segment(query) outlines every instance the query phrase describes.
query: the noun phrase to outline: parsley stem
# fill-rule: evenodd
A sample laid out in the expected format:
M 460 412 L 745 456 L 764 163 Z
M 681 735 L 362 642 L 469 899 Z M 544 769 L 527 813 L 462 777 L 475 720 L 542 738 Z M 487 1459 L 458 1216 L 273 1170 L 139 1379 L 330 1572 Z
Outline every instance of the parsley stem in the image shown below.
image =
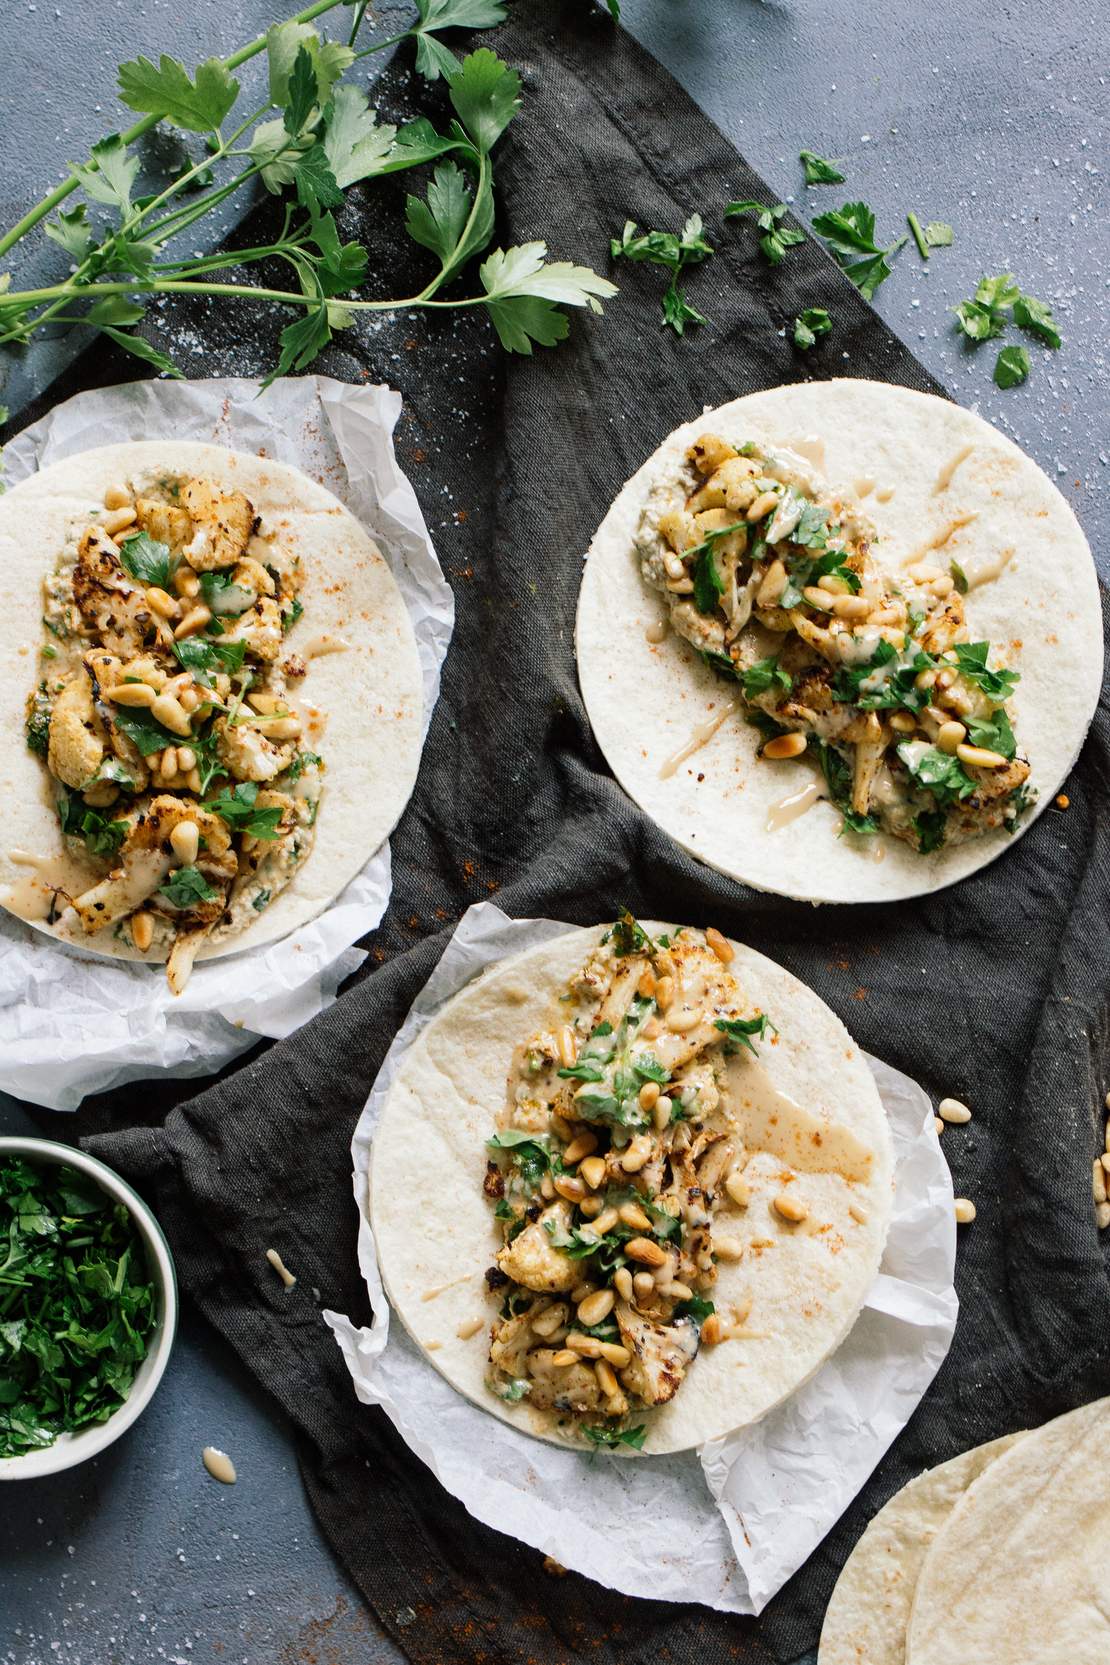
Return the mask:
M 931 255 L 921 226 L 915 213 L 911 211 L 907 215 L 907 220 L 919 253 L 923 259 L 928 260 Z
M 7 252 L 77 188 L 80 179 L 72 172 L 67 178 L 30 210 L 0 238 L 0 257 Z M 264 34 L 240 48 L 223 62 L 226 69 L 234 70 L 266 48 L 268 38 Z M 335 8 L 345 0 L 316 0 L 313 4 L 296 14 L 291 22 L 307 23 Z M 163 118 L 157 112 L 141 118 L 121 135 L 124 144 L 129 144 L 151 130 Z

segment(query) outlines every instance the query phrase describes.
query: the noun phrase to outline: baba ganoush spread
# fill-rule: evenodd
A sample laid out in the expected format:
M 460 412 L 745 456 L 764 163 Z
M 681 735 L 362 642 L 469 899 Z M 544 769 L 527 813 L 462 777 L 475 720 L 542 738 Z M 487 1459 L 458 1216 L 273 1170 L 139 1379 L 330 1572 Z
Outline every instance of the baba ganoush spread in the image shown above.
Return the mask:
M 636 543 L 643 579 L 666 598 L 671 626 L 738 689 L 749 721 L 761 731 L 760 756 L 769 761 L 815 756 L 824 775 L 824 793 L 843 814 L 842 830 L 859 836 L 889 833 L 925 854 L 999 828 L 1012 832 L 1032 798 L 1006 704 L 1019 676 L 990 662 L 990 643 L 970 640 L 962 597 L 967 584 L 958 568 L 946 572 L 922 558 L 892 577 L 873 558 L 877 532 L 861 511 L 815 480 L 800 458 L 704 433 L 689 447 L 681 475 L 655 488 L 641 521 Z
M 305 658 L 287 651 L 287 634 L 302 614 L 300 565 L 263 524 L 243 492 L 223 490 L 204 478 L 165 476 L 141 487 L 109 486 L 102 509 L 75 524 L 44 585 L 43 638 L 37 685 L 28 698 L 26 740 L 46 769 L 64 839 L 100 875 L 81 893 L 54 892 L 50 916 L 94 947 L 99 933 L 126 934 L 135 949 L 166 961 L 170 989 L 182 991 L 201 946 L 223 942 L 245 929 L 291 881 L 310 851 L 322 787 L 323 759 L 302 746 L 303 723 L 290 700 L 289 682 L 305 675 Z

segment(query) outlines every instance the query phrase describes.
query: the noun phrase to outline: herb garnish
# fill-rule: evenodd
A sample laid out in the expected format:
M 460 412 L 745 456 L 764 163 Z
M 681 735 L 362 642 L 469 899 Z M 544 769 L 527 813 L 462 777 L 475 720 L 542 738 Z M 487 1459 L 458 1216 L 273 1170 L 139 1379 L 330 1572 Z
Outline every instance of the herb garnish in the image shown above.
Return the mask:
M 231 674 L 242 668 L 246 652 L 246 641 L 226 642 L 194 636 L 172 643 L 174 654 L 182 666 L 192 672 L 195 680 L 206 687 L 212 688 L 212 676 L 220 672 Z
M 995 364 L 993 379 L 998 387 L 1005 390 L 1020 384 L 1027 379 L 1030 368 L 1030 359 L 1028 351 L 1024 346 L 1011 345 L 1001 349 Z
M 59 1434 L 104 1421 L 125 1401 L 148 1347 L 157 1309 L 141 1239 L 128 1213 L 87 1178 L 68 1166 L 39 1168 L 18 1158 L 0 1162 L 0 1459 L 51 1445 Z
M 805 232 L 780 224 L 788 211 L 787 205 L 781 202 L 770 206 L 751 200 L 730 202 L 724 210 L 726 217 L 739 217 L 749 214 L 755 215 L 756 223 L 762 234 L 759 241 L 764 256 L 771 265 L 776 266 L 784 261 L 789 248 L 805 242 Z
M 1009 698 L 1020 677 L 1019 673 L 1006 669 L 990 669 L 986 666 L 991 644 L 985 641 L 969 643 L 956 643 L 954 649 L 960 674 L 977 685 L 989 699 L 1000 702 Z
M 745 697 L 751 700 L 773 688 L 781 688 L 784 693 L 789 693 L 793 683 L 793 679 L 789 672 L 780 666 L 778 657 L 772 656 L 755 663 L 747 669 L 737 674 Z
M 211 886 L 197 867 L 191 865 L 182 867 L 172 872 L 158 888 L 158 893 L 164 896 L 176 909 L 187 910 L 201 903 L 212 901 L 219 895 L 218 891 Z
M 626 221 L 620 238 L 611 238 L 610 251 L 613 260 L 620 258 L 660 265 L 671 272 L 671 279 L 662 301 L 663 321 L 681 336 L 687 323 L 703 324 L 708 320 L 690 305 L 677 282 L 685 267 L 702 262 L 714 252 L 704 236 L 701 217 L 695 213 L 687 219 L 681 234 L 655 230 L 638 234 L 635 221 Z
M 181 738 L 164 727 L 142 707 L 125 707 L 114 705 L 112 709 L 112 721 L 136 746 L 144 757 L 179 743 Z
M 804 309 L 795 319 L 793 329 L 793 341 L 800 350 L 807 351 L 815 345 L 817 338 L 830 332 L 833 323 L 827 309 L 812 307 Z
M 753 1053 L 758 1053 L 752 1037 L 764 1039 L 769 1031 L 776 1036 L 779 1032 L 766 1014 L 762 1013 L 751 1019 L 721 1019 L 715 1021 L 715 1028 Z
M 83 839 L 90 853 L 94 855 L 108 857 L 114 856 L 121 846 L 128 831 L 128 823 L 125 819 L 111 820 L 95 809 L 85 804 L 79 794 L 63 789 L 57 800 L 58 815 L 63 834 Z
M 259 791 L 258 782 L 246 781 L 237 784 L 229 790 L 226 786 L 217 797 L 204 802 L 203 808 L 215 812 L 233 829 L 254 838 L 267 841 L 276 839 L 283 812 L 281 804 L 257 809 L 256 802 Z
M 504 1129 L 486 1141 L 487 1149 L 497 1152 L 509 1152 L 511 1161 L 518 1166 L 524 1183 L 530 1190 L 534 1190 L 551 1167 L 552 1161 L 546 1136 L 529 1134 L 521 1130 Z
M 824 239 L 850 279 L 867 299 L 872 299 L 877 289 L 892 273 L 887 258 L 899 250 L 908 239 L 903 235 L 886 248 L 882 247 L 875 241 L 875 213 L 865 202 L 847 202 L 839 209 L 815 217 L 812 228 Z
M 975 784 L 955 755 L 942 752 L 935 746 L 905 743 L 897 746 L 897 755 L 916 782 L 933 795 L 939 807 L 944 807 L 970 797 L 975 792 Z
M 871 836 L 879 831 L 878 822 L 872 817 L 854 810 L 851 803 L 853 779 L 852 766 L 832 744 L 823 740 L 818 740 L 818 756 L 832 803 L 842 814 L 841 835 L 847 830 L 861 836 Z
M 809 185 L 842 183 L 846 177 L 839 170 L 838 164 L 821 157 L 810 150 L 803 149 L 798 156 L 805 169 L 805 183 Z
M 582 1432 L 594 1445 L 600 1448 L 614 1449 L 621 1445 L 626 1445 L 638 1450 L 642 1449 L 647 1433 L 646 1424 L 626 1429 L 616 1429 L 602 1425 L 593 1425 L 583 1424 Z
M 145 586 L 156 586 L 164 589 L 170 581 L 174 567 L 168 545 L 152 538 L 143 530 L 130 535 L 122 534 L 118 540 L 121 564 L 130 575 Z

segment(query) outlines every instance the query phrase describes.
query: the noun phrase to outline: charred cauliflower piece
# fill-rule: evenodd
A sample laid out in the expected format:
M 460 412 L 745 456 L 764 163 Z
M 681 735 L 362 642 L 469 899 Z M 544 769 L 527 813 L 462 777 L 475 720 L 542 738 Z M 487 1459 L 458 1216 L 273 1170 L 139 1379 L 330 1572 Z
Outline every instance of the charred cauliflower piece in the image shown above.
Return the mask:
M 527 1366 L 526 1362 L 528 1350 L 534 1338 L 531 1329 L 531 1311 L 499 1321 L 495 1326 L 490 1351 L 490 1359 L 495 1368 L 511 1377 L 520 1378 L 526 1374 Z
M 179 500 L 193 522 L 193 534 L 182 550 L 185 559 L 196 571 L 209 571 L 232 566 L 242 557 L 254 529 L 256 519 L 253 506 L 241 492 L 223 493 L 206 480 L 192 479 L 182 487 Z
M 152 538 L 167 545 L 173 554 L 180 554 L 181 547 L 193 537 L 193 524 L 189 514 L 181 507 L 155 499 L 139 497 L 136 502 L 137 525 Z
M 251 656 L 268 663 L 275 661 L 281 652 L 283 640 L 283 619 L 278 603 L 272 595 L 260 595 L 255 603 L 235 618 L 234 623 L 224 629 L 219 641 L 225 644 L 244 642 Z
M 556 1350 L 549 1348 L 539 1348 L 527 1356 L 527 1369 L 533 1385 L 528 1396 L 530 1404 L 541 1409 L 549 1408 L 580 1415 L 600 1411 L 604 1401 L 598 1378 L 592 1366 L 586 1361 L 566 1367 L 555 1364 Z
M 118 546 L 99 526 L 90 526 L 81 537 L 73 577 L 74 598 L 86 628 L 95 634 L 103 648 L 127 661 L 139 655 L 148 636 L 156 633 L 156 622 L 147 603 L 144 590 L 133 583 L 120 562 Z
M 214 725 L 218 757 L 236 781 L 271 781 L 289 767 L 296 749 L 295 741 L 275 742 L 268 739 L 261 727 L 256 727 L 248 721 L 230 727 L 226 719 L 220 717 Z
M 546 1294 L 567 1293 L 581 1280 L 581 1269 L 579 1265 L 553 1246 L 552 1237 L 546 1229 L 546 1222 L 550 1221 L 563 1234 L 569 1229 L 571 1215 L 570 1204 L 561 1200 L 545 1210 L 540 1217 L 500 1250 L 497 1257 L 498 1267 L 513 1281 L 537 1292 Z
M 203 853 L 197 864 L 208 879 L 231 881 L 237 868 L 227 828 L 220 818 L 191 801 L 163 793 L 129 816 L 129 829 L 119 853 L 119 863 L 106 878 L 74 900 L 74 910 L 85 932 L 94 933 L 128 916 L 152 897 L 178 859 L 170 843 L 170 834 L 181 822 L 194 821 L 204 842 Z M 160 896 L 156 910 L 177 912 Z M 190 922 L 199 910 L 189 910 Z M 222 911 L 222 897 L 214 918 Z M 210 910 L 213 904 L 200 904 Z
M 105 756 L 106 738 L 94 704 L 93 685 L 86 669 L 82 666 L 72 674 L 54 700 L 50 717 L 47 761 L 50 773 L 70 788 L 80 789 L 95 776 Z
M 632 1362 L 621 1371 L 621 1379 L 625 1387 L 648 1405 L 664 1404 L 673 1398 L 698 1350 L 699 1338 L 696 1326 L 688 1319 L 681 1319 L 672 1324 L 659 1324 L 637 1312 L 627 1302 L 617 1302 L 615 1313 L 622 1343 L 633 1355 Z
M 132 792 L 145 792 L 150 780 L 150 771 L 140 750 L 119 725 L 117 709 L 112 702 L 103 697 L 103 690 L 117 684 L 123 668 L 116 656 L 100 651 L 93 651 L 84 657 L 84 666 L 92 687 L 97 717 L 103 731 L 107 736 L 112 752 L 126 773 Z

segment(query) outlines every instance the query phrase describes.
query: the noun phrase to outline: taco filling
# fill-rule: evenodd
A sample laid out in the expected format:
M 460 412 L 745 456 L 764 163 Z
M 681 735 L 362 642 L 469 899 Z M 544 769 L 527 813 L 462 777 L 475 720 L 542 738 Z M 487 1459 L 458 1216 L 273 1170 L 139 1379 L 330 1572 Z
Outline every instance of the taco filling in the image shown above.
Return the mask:
M 529 1037 L 515 1051 L 501 1126 L 489 1141 L 485 1187 L 505 1242 L 485 1279 L 501 1306 L 492 1330 L 487 1384 L 499 1397 L 558 1413 L 562 1424 L 599 1445 L 642 1445 L 645 1428 L 632 1425 L 636 1415 L 669 1402 L 680 1390 L 702 1344 L 721 1343 L 748 1314 L 718 1314 L 711 1299 L 718 1257 L 738 1258 L 733 1240 L 713 1237 L 717 1211 L 748 1206 L 743 1123 L 733 1108 L 729 1060 L 775 1030 L 766 1014 L 752 1011 L 729 968 L 734 949 L 717 931 L 684 930 L 653 940 L 627 914 L 606 935 L 560 996 L 551 1027 Z M 785 1223 L 804 1220 L 806 1204 L 786 1186 L 776 1204 Z
M 261 524 L 247 496 L 192 477 L 164 477 L 138 495 L 122 485 L 107 490 L 104 510 L 75 525 L 44 585 L 43 637 L 38 684 L 28 701 L 26 743 L 44 762 L 63 837 L 101 876 L 79 895 L 55 894 L 52 919 L 95 942 L 98 933 L 125 934 L 137 950 L 166 960 L 169 987 L 180 993 L 202 945 L 224 941 L 253 921 L 293 877 L 311 847 L 322 782 L 323 759 L 302 745 L 303 722 L 289 699 L 288 682 L 306 673 L 304 659 L 286 653 L 286 634 L 301 614 L 301 570 Z
M 770 762 L 810 755 L 821 765 L 825 795 L 843 813 L 842 829 L 862 836 L 886 831 L 925 854 L 999 828 L 1012 831 L 1029 802 L 1029 763 L 1019 754 L 1007 704 L 1018 674 L 990 664 L 990 643 L 970 640 L 962 597 L 967 585 L 958 566 L 946 571 L 922 556 L 892 575 L 880 569 L 872 553 L 878 534 L 859 510 L 816 482 L 799 460 L 746 443 L 739 449 L 707 432 L 690 445 L 682 477 L 652 494 L 636 541 L 644 580 L 666 598 L 671 626 L 722 676 L 738 684 L 748 719 L 763 733 L 759 756 Z

